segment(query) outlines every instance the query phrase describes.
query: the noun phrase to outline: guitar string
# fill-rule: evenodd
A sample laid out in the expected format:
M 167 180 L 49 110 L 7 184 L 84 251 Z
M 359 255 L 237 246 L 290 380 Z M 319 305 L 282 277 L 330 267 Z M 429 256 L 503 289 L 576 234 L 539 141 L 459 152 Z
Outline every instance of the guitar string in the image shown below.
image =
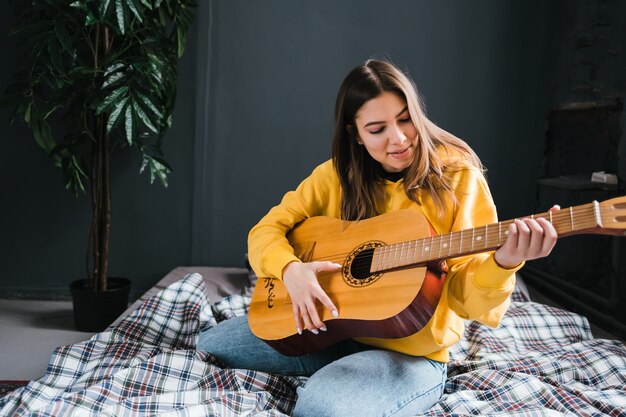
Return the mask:
M 472 251 L 464 247 L 473 243 L 465 238 L 460 238 L 461 231 L 443 235 L 439 235 L 403 242 L 395 243 L 383 246 L 387 251 L 392 252 L 404 251 L 406 246 L 410 248 L 413 243 L 414 250 L 422 241 L 422 247 L 425 241 L 430 240 L 438 240 L 439 245 L 432 245 L 436 248 L 440 248 L 442 236 L 451 236 L 449 247 L 456 246 L 460 248 L 460 252 L 465 255 Z M 456 253 L 439 257 L 423 256 L 410 256 L 414 262 L 401 264 L 396 261 L 397 266 L 406 266 L 414 263 L 416 264 L 434 260 L 444 259 L 461 255 Z M 350 253 L 337 253 L 324 257 L 315 258 L 317 260 L 342 260 Z M 351 264 L 356 265 L 366 265 L 372 263 L 367 259 L 362 259 L 358 258 Z M 487 241 L 498 236 L 498 231 L 488 230 L 486 237 Z M 567 219 L 560 221 L 554 221 L 555 226 L 571 225 L 571 220 Z M 475 252 L 489 251 L 501 245 L 489 245 L 496 247 L 484 248 L 476 248 Z M 579 217 L 575 222 L 580 223 L 592 219 L 594 216 Z M 395 252 L 392 256 L 395 258 L 403 258 L 407 259 L 410 255 L 400 255 Z M 500 222 L 502 225 L 509 224 L 514 220 Z M 483 229 L 483 227 L 479 227 L 473 230 L 479 229 Z M 595 223 L 588 226 L 593 227 Z
M 417 247 L 421 242 L 423 247 L 426 240 L 439 240 L 439 248 L 443 236 L 450 236 L 449 242 L 447 242 L 449 247 L 458 247 L 462 250 L 458 251 L 466 255 L 469 250 L 462 248 L 472 243 L 472 241 L 465 238 L 460 239 L 461 231 L 441 235 L 437 235 L 404 242 L 400 242 L 382 246 L 377 248 L 387 248 L 387 251 L 392 251 L 404 250 L 403 246 L 412 246 Z M 562 211 L 553 215 L 553 224 L 557 229 L 561 227 L 567 226 L 571 229 L 572 220 L 569 215 L 568 209 L 562 209 Z M 404 266 L 453 257 L 460 256 L 460 254 L 450 255 L 435 257 L 410 256 L 416 262 L 412 262 L 401 264 L 396 262 L 397 266 Z M 499 229 L 503 226 L 507 227 L 515 220 L 509 220 L 488 225 L 487 233 L 485 239 L 488 241 L 493 238 L 497 238 L 499 234 L 499 230 L 489 230 L 495 228 L 500 225 Z M 596 226 L 596 217 L 594 212 L 589 213 L 590 207 L 584 208 L 585 213 L 574 219 L 575 223 L 582 224 L 591 220 L 593 222 L 587 228 Z M 319 261 L 327 260 L 336 262 L 344 260 L 351 252 L 344 252 L 317 258 L 314 260 Z M 351 263 L 355 266 L 366 266 L 372 263 L 369 259 L 357 256 L 356 260 Z M 604 214 L 616 210 L 610 207 L 601 207 L 600 211 Z M 534 216 L 534 218 L 545 217 L 548 221 L 549 214 L 541 213 Z M 499 244 L 492 248 L 478 249 L 475 251 L 479 252 L 492 250 L 501 245 Z M 482 230 L 485 226 L 480 226 L 472 230 Z M 406 260 L 410 255 L 402 255 Z M 397 253 L 393 255 L 396 259 L 399 257 Z
M 471 244 L 471 241 L 466 238 L 460 238 L 461 231 L 441 235 L 437 235 L 401 242 L 394 243 L 381 246 L 384 248 L 389 248 L 393 247 L 400 248 L 404 245 L 409 245 L 413 243 L 419 244 L 420 242 L 435 239 L 441 240 L 442 237 L 448 236 L 452 236 L 451 240 L 452 244 L 447 245 L 451 247 L 466 241 L 467 244 Z M 324 257 L 320 257 L 315 259 L 321 259 L 342 258 L 348 256 L 350 252 L 345 252 L 343 253 L 337 253 Z M 494 238 L 499 234 L 498 230 L 488 230 L 486 240 Z M 557 226 L 570 225 L 571 221 L 569 219 L 561 222 L 552 222 Z M 499 224 L 503 225 L 507 225 L 513 222 L 513 220 L 504 221 Z M 479 226 L 473 230 L 484 229 L 484 226 Z M 490 225 L 492 229 L 499 223 L 497 223 Z M 577 222 L 581 224 L 581 218 Z M 468 229 L 463 231 L 465 232 L 473 229 Z M 588 216 L 587 220 L 593 218 Z M 464 250 L 461 252 L 465 252 L 468 250 Z

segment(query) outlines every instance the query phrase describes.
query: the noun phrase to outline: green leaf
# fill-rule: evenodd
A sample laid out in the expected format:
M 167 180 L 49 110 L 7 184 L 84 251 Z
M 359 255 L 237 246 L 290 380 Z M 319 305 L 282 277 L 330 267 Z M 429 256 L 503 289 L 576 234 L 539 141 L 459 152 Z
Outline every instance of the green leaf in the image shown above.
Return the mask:
M 91 26 L 97 23 L 98 23 L 98 19 L 96 15 L 91 11 L 89 11 L 86 16 L 85 23 L 86 26 Z
M 143 21 L 138 9 L 134 1 L 135 0 L 126 0 L 126 3 L 129 8 L 134 15 L 135 15 L 137 19 L 141 22 Z
M 36 143 L 47 153 L 51 152 L 55 148 L 56 144 L 52 136 L 51 130 L 48 124 L 39 120 L 39 118 L 33 118 L 30 124 L 31 129 L 33 133 Z
M 100 16 L 102 20 L 104 20 L 108 11 L 111 0 L 102 0 L 100 4 Z
M 159 19 L 161 26 L 166 27 L 167 25 L 168 19 L 165 10 L 164 10 L 161 8 L 159 8 L 160 6 L 161 1 L 157 1 L 157 3 L 155 7 L 158 11 L 159 15 Z
M 126 109 L 125 116 L 125 131 L 127 140 L 129 145 L 132 146 L 134 141 L 133 142 L 134 134 L 134 124 L 133 119 L 132 106 L 128 105 Z
M 32 103 L 28 103 L 25 111 L 24 112 L 24 120 L 26 124 L 30 125 L 32 121 L 31 115 L 32 113 Z
M 76 66 L 78 67 L 73 67 L 68 73 L 68 75 L 72 77 L 77 76 L 84 75 L 93 76 L 97 71 L 98 70 L 92 67 L 82 66 Z
M 64 164 L 63 169 L 67 177 L 65 185 L 66 189 L 72 192 L 77 197 L 80 193 L 85 193 L 85 184 L 88 178 L 79 161 L 73 154 Z
M 185 47 L 185 31 L 182 27 L 178 26 L 176 27 L 177 33 L 177 54 L 179 58 L 183 55 Z
M 151 3 L 147 0 L 140 0 L 142 4 L 144 4 L 148 9 L 153 10 L 153 7 Z
M 104 112 L 108 109 L 124 96 L 127 95 L 128 91 L 129 90 L 127 86 L 121 86 L 105 97 L 101 104 L 97 107 L 96 114 L 100 114 Z
M 63 106 L 59 104 L 56 104 L 46 112 L 43 115 L 43 119 L 45 120 L 49 118 L 53 113 L 62 108 L 63 108 Z
M 112 74 L 112 73 L 122 69 L 126 67 L 126 65 L 122 63 L 116 63 L 114 64 L 109 66 L 106 70 L 104 75 L 106 77 Z
M 109 116 L 107 123 L 107 133 L 109 133 L 115 128 L 121 118 L 119 117 L 122 113 L 129 98 L 125 98 L 117 104 Z
M 87 10 L 87 8 L 83 1 L 76 1 L 72 3 L 68 6 L 82 10 Z
M 121 0 L 116 0 L 116 13 L 118 26 L 122 34 L 125 34 L 125 12 L 123 6 L 123 1 Z
M 75 156 L 72 156 L 72 161 L 76 169 L 76 170 L 81 178 L 87 178 L 87 175 L 78 162 Z
M 119 81 L 124 79 L 126 75 L 122 72 L 116 72 L 109 76 L 104 76 L 106 77 L 104 83 L 103 81 L 102 89 L 107 88 L 112 86 L 118 82 Z
M 68 143 L 63 143 L 56 146 L 49 152 L 48 156 L 55 156 L 68 149 L 69 145 Z
M 44 145 L 44 149 L 48 152 L 52 150 L 56 145 L 56 143 L 54 140 L 52 132 L 50 125 L 46 122 L 45 121 L 42 123 L 42 127 L 41 132 L 43 137 Z
M 156 134 L 159 134 L 158 130 L 154 125 L 152 121 L 141 107 L 136 101 L 133 101 L 132 105 L 140 121 L 149 129 Z
M 64 50 L 68 52 L 69 54 L 73 54 L 73 47 L 71 38 L 69 33 L 65 25 L 61 21 L 57 21 L 55 25 L 54 32 L 55 30 L 56 37 Z
M 167 176 L 171 172 L 171 168 L 162 160 L 144 153 L 142 165 L 140 169 L 140 173 L 142 174 L 146 167 L 149 169 L 150 175 L 150 183 L 153 183 L 157 176 L 165 188 L 169 187 L 168 186 Z
M 48 52 L 50 57 L 51 63 L 53 67 L 56 71 L 61 73 L 64 72 L 62 59 L 60 54 L 59 43 L 57 43 L 55 38 L 51 37 L 48 40 Z
M 142 94 L 138 94 L 138 95 L 140 99 L 159 119 L 163 118 L 163 114 L 146 95 Z

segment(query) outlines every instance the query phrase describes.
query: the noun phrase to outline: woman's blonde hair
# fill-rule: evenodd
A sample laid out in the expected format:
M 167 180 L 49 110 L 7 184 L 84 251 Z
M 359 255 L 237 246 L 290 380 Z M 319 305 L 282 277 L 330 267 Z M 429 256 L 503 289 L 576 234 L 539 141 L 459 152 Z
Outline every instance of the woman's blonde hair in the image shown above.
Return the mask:
M 427 118 L 417 89 L 412 79 L 388 61 L 376 59 L 370 59 L 350 72 L 343 81 L 336 100 L 332 155 L 334 166 L 339 176 L 342 189 L 341 213 L 344 220 L 357 220 L 376 216 L 382 212 L 381 206 L 384 202 L 385 196 L 382 166 L 370 156 L 365 147 L 358 144 L 355 120 L 357 112 L 368 101 L 379 96 L 384 92 L 394 93 L 406 101 L 409 113 L 418 135 L 415 151 L 415 156 L 410 166 L 404 171 L 404 190 L 408 197 L 419 204 L 417 197 L 418 189 L 431 195 L 439 215 L 445 212 L 445 194 L 449 194 L 455 205 L 456 201 L 451 185 L 446 180 L 444 173 L 448 163 L 437 154 L 442 149 L 456 151 L 464 156 L 465 164 L 483 170 L 482 164 L 473 150 L 462 140 L 437 126 Z

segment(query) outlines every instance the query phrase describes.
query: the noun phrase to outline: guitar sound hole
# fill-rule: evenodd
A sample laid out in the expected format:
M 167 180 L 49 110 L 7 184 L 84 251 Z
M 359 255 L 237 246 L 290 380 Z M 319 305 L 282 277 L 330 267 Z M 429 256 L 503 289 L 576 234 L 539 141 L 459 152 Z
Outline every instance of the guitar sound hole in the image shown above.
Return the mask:
M 366 249 L 357 254 L 354 259 L 350 267 L 350 271 L 353 278 L 356 279 L 363 280 L 368 278 L 371 276 L 370 269 L 374 252 L 374 248 Z

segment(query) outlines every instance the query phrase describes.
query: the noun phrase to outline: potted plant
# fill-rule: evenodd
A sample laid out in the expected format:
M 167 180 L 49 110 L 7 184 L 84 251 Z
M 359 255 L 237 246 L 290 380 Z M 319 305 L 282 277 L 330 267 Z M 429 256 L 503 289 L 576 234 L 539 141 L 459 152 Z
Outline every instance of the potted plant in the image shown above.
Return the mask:
M 73 301 L 78 330 L 101 331 L 127 307 L 128 289 L 120 291 L 120 281 L 109 277 L 109 246 L 111 226 L 111 207 L 110 158 L 115 151 L 135 149 L 143 157 L 139 172 L 148 171 L 151 183 L 158 179 L 165 187 L 171 168 L 163 157 L 162 138 L 171 125 L 176 93 L 177 63 L 183 52 L 187 33 L 193 21 L 195 0 L 16 0 L 17 22 L 9 34 L 19 36 L 27 53 L 25 69 L 17 74 L 17 81 L 6 89 L 2 102 L 16 107 L 14 117 L 22 121 L 30 128 L 37 143 L 49 156 L 55 166 L 61 169 L 66 189 L 77 195 L 90 191 L 92 205 L 92 217 L 87 250 L 87 279 L 72 283 L 72 293 L 86 295 L 89 299 L 82 306 L 101 304 L 103 312 L 80 312 L 80 302 Z M 112 292 L 126 293 L 126 300 L 117 302 L 110 300 Z

